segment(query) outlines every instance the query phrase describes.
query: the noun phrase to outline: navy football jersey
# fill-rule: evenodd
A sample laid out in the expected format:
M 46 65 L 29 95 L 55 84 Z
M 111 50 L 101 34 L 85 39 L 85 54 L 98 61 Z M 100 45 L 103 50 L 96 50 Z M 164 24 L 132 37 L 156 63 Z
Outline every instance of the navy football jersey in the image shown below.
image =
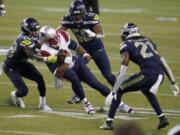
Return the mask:
M 98 15 L 94 13 L 86 13 L 82 22 L 81 23 L 77 23 L 73 22 L 73 21 L 70 16 L 71 15 L 66 15 L 64 16 L 62 21 L 61 24 L 62 26 L 67 28 L 70 29 L 71 29 L 71 30 L 74 34 L 78 40 L 79 43 L 82 43 L 90 41 L 95 37 L 88 37 L 88 36 L 84 30 L 85 29 L 91 29 L 89 30 L 93 31 L 93 27 L 97 24 L 101 22 L 100 21 Z
M 24 51 L 23 47 L 27 46 L 31 48 L 32 48 L 33 51 L 35 51 L 35 45 L 36 47 L 35 41 L 31 38 L 27 36 L 23 35 L 20 35 L 13 44 L 10 49 L 7 55 L 7 60 L 9 64 L 9 61 L 12 65 L 14 62 L 14 64 L 28 59 L 28 57 Z
M 139 65 L 140 68 L 142 72 L 150 73 L 163 73 L 163 68 L 162 68 L 160 59 L 159 55 L 157 55 L 155 51 L 156 49 L 156 45 L 149 39 L 145 37 L 141 36 L 135 36 L 137 37 L 133 37 L 129 38 L 121 44 L 120 53 L 126 52 L 125 51 L 129 53 L 130 60 L 134 62 L 135 64 Z

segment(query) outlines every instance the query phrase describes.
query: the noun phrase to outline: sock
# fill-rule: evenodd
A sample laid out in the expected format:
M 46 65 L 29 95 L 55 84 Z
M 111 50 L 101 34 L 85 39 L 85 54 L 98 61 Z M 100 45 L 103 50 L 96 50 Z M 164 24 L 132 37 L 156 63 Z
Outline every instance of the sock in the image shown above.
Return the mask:
M 88 102 L 87 98 L 84 98 L 82 101 L 83 104 L 86 104 Z
M 164 114 L 163 113 L 158 116 L 159 118 L 159 120 L 161 120 L 165 118 Z
M 113 121 L 113 118 L 111 118 L 107 117 L 106 121 Z
M 39 96 L 39 102 L 41 105 L 45 105 L 46 103 L 46 97 L 43 97 Z

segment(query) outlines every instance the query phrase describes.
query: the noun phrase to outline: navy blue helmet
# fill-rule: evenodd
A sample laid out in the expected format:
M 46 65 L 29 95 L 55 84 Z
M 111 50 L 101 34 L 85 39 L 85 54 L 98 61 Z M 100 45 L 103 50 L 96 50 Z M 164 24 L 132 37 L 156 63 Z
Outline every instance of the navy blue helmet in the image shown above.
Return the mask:
M 24 34 L 29 35 L 27 36 L 37 37 L 38 36 L 39 28 L 40 30 L 40 25 L 38 21 L 33 18 L 25 18 L 21 23 L 21 30 L 23 33 Z
M 123 27 L 121 31 L 121 39 L 124 40 L 130 37 L 130 35 L 135 34 L 133 33 L 139 34 L 139 28 L 133 23 L 126 23 Z
M 80 0 L 73 0 L 70 7 L 69 12 L 71 18 L 75 23 L 79 23 L 83 21 L 84 16 L 86 12 L 86 9 L 84 3 Z

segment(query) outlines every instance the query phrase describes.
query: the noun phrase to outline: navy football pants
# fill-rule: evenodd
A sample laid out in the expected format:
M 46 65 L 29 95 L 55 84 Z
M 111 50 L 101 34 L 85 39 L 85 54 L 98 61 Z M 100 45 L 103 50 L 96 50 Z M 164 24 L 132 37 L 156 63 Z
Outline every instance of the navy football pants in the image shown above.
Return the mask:
M 24 62 L 22 62 L 17 65 L 13 67 L 8 67 L 8 65 L 5 65 L 4 70 L 5 72 L 12 82 L 17 89 L 16 93 L 15 93 L 17 97 L 23 97 L 27 95 L 28 91 L 28 89 L 22 78 L 23 77 L 24 77 L 31 80 L 36 82 L 37 83 L 40 96 L 45 97 L 46 91 L 45 83 L 43 78 L 41 74 L 35 67 L 35 66 L 30 63 L 26 61 Z
M 130 77 L 122 83 L 121 88 L 118 90 L 116 99 L 117 100 L 113 99 L 109 110 L 108 117 L 110 118 L 114 118 L 116 111 L 121 101 L 122 96 L 124 93 L 136 91 L 141 90 L 141 91 L 146 97 L 155 111 L 158 116 L 163 113 L 155 95 L 149 91 L 152 86 L 154 85 L 158 78 L 158 75 L 152 74 L 148 74 L 138 73 L 136 74 L 135 74 Z
M 104 77 L 105 77 L 109 84 L 111 84 L 113 87 L 116 79 L 115 75 L 112 74 L 110 63 L 107 55 L 103 44 L 101 40 L 102 39 L 93 39 L 93 40 L 86 43 L 81 44 L 84 49 L 85 47 L 85 49 L 92 57 L 92 58 L 98 67 Z
M 72 88 L 75 94 L 82 100 L 85 96 L 84 91 L 82 87 L 81 82 L 83 82 L 87 84 L 91 87 L 99 91 L 102 95 L 106 97 L 110 92 L 109 88 L 104 85 L 98 81 L 86 65 L 84 60 L 82 58 L 78 57 L 74 57 L 75 59 L 75 64 L 73 68 L 69 69 L 66 70 L 63 76 L 63 77 L 71 82 Z M 55 64 L 49 64 L 48 66 L 52 73 L 53 71 L 54 73 L 54 67 L 58 66 Z

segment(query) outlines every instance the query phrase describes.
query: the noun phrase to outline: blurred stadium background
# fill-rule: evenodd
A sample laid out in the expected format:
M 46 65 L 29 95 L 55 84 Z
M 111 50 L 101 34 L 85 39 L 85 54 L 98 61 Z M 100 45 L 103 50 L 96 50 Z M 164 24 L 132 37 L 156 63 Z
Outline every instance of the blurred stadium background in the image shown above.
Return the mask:
M 27 109 L 23 110 L 10 106 L 8 103 L 9 96 L 14 87 L 5 75 L 0 76 L 0 135 L 13 135 L 17 134 L 38 135 L 101 135 L 107 135 L 112 134 L 111 131 L 100 131 L 99 126 L 103 123 L 106 113 L 98 113 L 94 116 L 89 116 L 85 114 L 84 109 L 81 104 L 73 105 L 67 104 L 66 100 L 73 94 L 69 83 L 63 81 L 63 87 L 59 90 L 54 89 L 52 83 L 52 76 L 43 63 L 33 62 L 43 74 L 46 81 L 47 89 L 47 102 L 55 111 L 51 113 L 45 113 L 37 110 L 38 102 L 38 94 L 36 86 L 33 82 L 25 80 L 29 88 L 29 94 L 24 99 Z M 152 38 L 157 45 L 162 55 L 166 58 L 176 77 L 178 83 L 180 80 L 180 9 L 180 0 L 99 0 L 100 6 L 100 18 L 106 36 L 103 40 L 110 59 L 112 69 L 114 73 L 118 72 L 120 62 L 119 49 L 120 39 L 119 35 L 120 29 L 124 23 L 132 22 L 138 25 L 141 31 L 141 33 Z M 68 10 L 71 0 L 5 0 L 6 10 L 6 15 L 0 18 L 0 50 L 10 47 L 13 42 L 20 31 L 20 23 L 23 18 L 30 17 L 34 17 L 43 25 L 50 25 L 56 28 L 59 26 L 61 18 Z M 160 131 L 155 130 L 158 120 L 152 111 L 151 107 L 142 94 L 138 92 L 124 95 L 123 99 L 124 101 L 135 108 L 136 113 L 132 114 L 118 113 L 115 122 L 118 123 L 129 120 L 137 121 L 145 131 L 160 135 L 165 135 L 169 129 L 180 122 L 180 96 L 175 97 L 171 94 L 169 83 L 166 77 L 163 84 L 160 88 L 157 95 L 161 105 L 170 121 L 170 126 Z M 104 102 L 104 98 L 99 93 L 84 85 L 84 88 L 87 96 L 95 107 L 103 106 Z M 102 76 L 93 62 L 88 63 L 88 65 L 100 81 L 106 84 L 107 83 Z M 128 71 L 128 75 L 138 71 L 138 69 L 132 62 Z M 4 60 L 5 56 L 0 56 L 0 62 Z

